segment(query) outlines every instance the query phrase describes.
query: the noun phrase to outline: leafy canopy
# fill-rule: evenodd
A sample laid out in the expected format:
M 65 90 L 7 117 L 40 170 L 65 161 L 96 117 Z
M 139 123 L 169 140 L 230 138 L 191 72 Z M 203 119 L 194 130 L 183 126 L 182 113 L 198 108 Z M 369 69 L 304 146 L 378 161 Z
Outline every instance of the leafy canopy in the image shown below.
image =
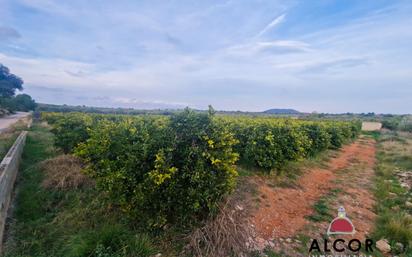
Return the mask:
M 23 80 L 19 77 L 11 73 L 9 69 L 5 66 L 1 64 L 0 65 L 0 97 L 4 97 L 9 98 L 15 95 L 15 91 L 18 90 L 23 90 Z

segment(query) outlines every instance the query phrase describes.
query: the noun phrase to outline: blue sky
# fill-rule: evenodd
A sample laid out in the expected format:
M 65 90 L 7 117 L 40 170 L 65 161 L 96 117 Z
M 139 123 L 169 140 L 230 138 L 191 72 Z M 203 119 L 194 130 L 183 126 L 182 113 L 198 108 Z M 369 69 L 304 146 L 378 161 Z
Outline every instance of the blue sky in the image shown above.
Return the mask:
M 41 0 L 0 0 L 0 61 L 25 80 L 25 90 L 39 102 L 144 108 L 173 108 L 185 106 L 204 108 L 211 103 L 216 109 L 257 111 L 273 108 L 294 108 L 302 111 L 341 112 L 412 113 L 412 1 L 346 0 L 281 1 L 277 0 L 163 1 Z

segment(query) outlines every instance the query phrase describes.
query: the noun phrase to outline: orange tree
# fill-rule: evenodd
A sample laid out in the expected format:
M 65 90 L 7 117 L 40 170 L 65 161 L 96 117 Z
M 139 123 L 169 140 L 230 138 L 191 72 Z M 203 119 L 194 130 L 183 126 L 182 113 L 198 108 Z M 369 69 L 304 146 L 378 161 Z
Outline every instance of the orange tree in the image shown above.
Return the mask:
M 161 227 L 168 223 L 189 223 L 194 220 L 203 218 L 216 209 L 217 205 L 224 196 L 234 188 L 237 173 L 234 165 L 237 159 L 237 154 L 232 150 L 236 141 L 228 129 L 215 122 L 211 114 L 199 114 L 187 109 L 181 113 L 173 115 L 170 119 L 147 117 L 128 119 L 118 122 L 102 120 L 90 131 L 90 138 L 78 146 L 75 153 L 88 163 L 87 172 L 96 179 L 99 188 L 108 192 L 112 199 L 122 207 L 126 212 L 143 218 L 152 227 Z

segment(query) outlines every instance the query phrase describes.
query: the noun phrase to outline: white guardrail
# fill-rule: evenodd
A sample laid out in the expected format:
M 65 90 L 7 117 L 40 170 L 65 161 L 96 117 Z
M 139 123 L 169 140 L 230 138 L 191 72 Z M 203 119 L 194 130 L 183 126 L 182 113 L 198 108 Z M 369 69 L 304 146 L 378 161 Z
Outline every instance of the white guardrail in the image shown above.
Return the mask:
M 0 256 L 1 254 L 2 246 L 5 224 L 14 186 L 20 162 L 27 135 L 27 131 L 22 131 L 2 161 L 0 165 Z

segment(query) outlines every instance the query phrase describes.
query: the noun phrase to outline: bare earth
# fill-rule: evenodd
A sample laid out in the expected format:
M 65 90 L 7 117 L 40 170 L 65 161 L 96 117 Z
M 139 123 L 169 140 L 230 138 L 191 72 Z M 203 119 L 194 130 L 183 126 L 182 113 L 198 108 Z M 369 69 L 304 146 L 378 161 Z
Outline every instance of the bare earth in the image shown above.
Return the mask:
M 0 133 L 15 123 L 19 120 L 23 118 L 28 116 L 30 114 L 27 112 L 18 112 L 15 114 L 0 118 Z
M 336 197 L 331 198 L 328 208 L 336 211 L 332 216 L 336 216 L 338 207 L 344 206 L 348 216 L 352 221 L 356 229 L 355 238 L 362 239 L 372 230 L 375 216 L 373 212 L 374 199 L 371 190 L 375 161 L 375 140 L 362 138 L 355 142 L 342 148 L 336 157 L 330 160 L 326 169 L 319 168 L 308 170 L 298 179 L 296 187 L 290 188 L 278 187 L 274 188 L 261 181 L 259 186 L 259 190 L 262 197 L 262 203 L 252 216 L 252 222 L 256 236 L 255 240 L 258 244 L 258 248 L 270 247 L 274 250 L 296 255 L 295 248 L 308 248 L 296 238 L 303 235 L 310 238 L 321 238 L 325 234 L 330 221 L 314 222 L 307 218 L 314 213 L 313 205 L 320 199 L 333 192 L 338 192 Z

